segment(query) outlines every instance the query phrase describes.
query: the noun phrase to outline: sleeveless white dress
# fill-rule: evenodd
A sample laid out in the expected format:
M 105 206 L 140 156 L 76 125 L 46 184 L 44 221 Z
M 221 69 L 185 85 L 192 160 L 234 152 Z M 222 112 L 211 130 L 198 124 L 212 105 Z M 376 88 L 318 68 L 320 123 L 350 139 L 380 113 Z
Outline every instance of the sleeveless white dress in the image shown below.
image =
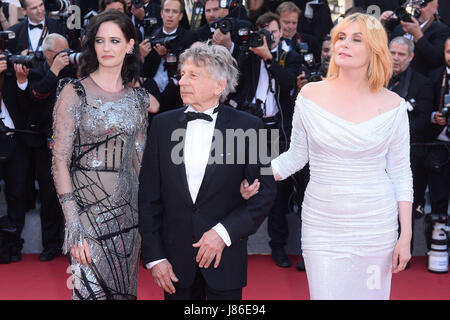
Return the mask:
M 310 178 L 302 206 L 302 236 L 301 240 L 311 299 L 389 299 L 393 250 L 398 237 L 398 201 L 413 201 L 412 176 L 410 165 L 410 149 L 409 124 L 405 100 L 395 108 L 371 119 L 358 124 L 342 119 L 299 94 L 296 102 L 290 148 L 271 162 L 274 170 L 284 179 L 301 169 L 309 160 Z

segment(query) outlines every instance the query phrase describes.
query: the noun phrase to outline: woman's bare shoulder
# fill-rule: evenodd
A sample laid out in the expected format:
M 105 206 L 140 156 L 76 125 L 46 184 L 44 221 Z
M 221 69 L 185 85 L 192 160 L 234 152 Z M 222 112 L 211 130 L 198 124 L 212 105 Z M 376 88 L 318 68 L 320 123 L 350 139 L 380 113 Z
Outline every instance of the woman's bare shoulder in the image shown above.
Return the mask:
M 319 94 L 325 89 L 326 85 L 325 81 L 321 81 L 317 82 L 310 82 L 301 88 L 300 93 L 303 98 L 310 99 L 315 97 Z
M 386 111 L 388 111 L 392 109 L 394 109 L 400 106 L 402 99 L 398 94 L 389 90 L 385 88 L 383 88 L 379 94 L 380 101 L 385 107 L 386 105 Z

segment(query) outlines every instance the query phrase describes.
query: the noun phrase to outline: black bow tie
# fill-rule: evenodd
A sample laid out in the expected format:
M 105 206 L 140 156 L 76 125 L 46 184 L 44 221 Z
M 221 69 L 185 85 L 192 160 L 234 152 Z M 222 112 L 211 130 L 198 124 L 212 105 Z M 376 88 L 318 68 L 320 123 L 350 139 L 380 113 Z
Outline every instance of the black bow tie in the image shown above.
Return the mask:
M 194 120 L 200 119 L 212 122 L 213 120 L 211 116 L 207 114 L 199 112 L 194 112 L 188 111 L 190 112 L 185 112 L 186 120 L 188 122 Z M 213 113 L 217 113 L 219 109 L 219 107 L 218 107 L 214 109 Z
M 29 24 L 30 31 L 31 30 L 35 29 L 33 28 L 38 28 L 42 30 L 43 28 L 43 24 L 33 25 L 34 24 Z

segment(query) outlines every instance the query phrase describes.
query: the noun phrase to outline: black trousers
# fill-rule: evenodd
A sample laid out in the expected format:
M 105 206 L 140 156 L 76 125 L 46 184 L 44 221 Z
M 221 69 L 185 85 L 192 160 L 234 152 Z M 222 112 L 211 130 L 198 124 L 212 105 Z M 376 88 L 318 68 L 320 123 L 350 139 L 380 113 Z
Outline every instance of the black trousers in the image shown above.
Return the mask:
M 429 149 L 428 161 L 429 173 L 428 181 L 430 194 L 430 201 L 432 213 L 439 214 L 448 214 L 448 210 L 450 189 L 450 152 L 449 150 L 450 146 L 436 146 Z
M 428 170 L 426 166 L 427 147 L 421 146 L 411 146 L 411 167 L 413 178 L 413 188 L 414 192 L 413 209 L 414 210 L 419 206 L 425 207 L 425 197 L 426 189 L 428 182 Z
M 201 272 L 199 268 L 197 268 L 196 276 L 194 282 L 192 286 L 188 288 L 180 288 L 175 282 L 174 285 L 176 292 L 173 294 L 169 294 L 164 291 L 164 296 L 165 300 L 242 300 L 242 288 L 231 290 L 222 291 L 213 289 L 214 288 L 209 287 L 203 277 Z
M 15 137 L 10 139 L 12 139 L 14 146 L 14 148 L 11 154 L 7 160 L 0 162 L 0 174 L 5 183 L 5 196 L 7 207 L 7 214 L 12 224 L 16 227 L 16 231 L 11 238 L 13 248 L 17 250 L 21 251 L 24 242 L 21 236 L 25 221 L 25 216 L 27 209 L 27 203 L 28 179 L 31 166 L 30 155 L 30 149 Z
M 40 212 L 42 235 L 42 239 L 44 250 L 55 249 L 61 249 L 63 242 L 63 235 L 64 217 L 57 195 L 51 170 L 52 158 L 52 152 L 45 146 L 38 148 L 32 148 L 34 163 L 34 169 L 37 181 L 38 181 L 41 204 Z

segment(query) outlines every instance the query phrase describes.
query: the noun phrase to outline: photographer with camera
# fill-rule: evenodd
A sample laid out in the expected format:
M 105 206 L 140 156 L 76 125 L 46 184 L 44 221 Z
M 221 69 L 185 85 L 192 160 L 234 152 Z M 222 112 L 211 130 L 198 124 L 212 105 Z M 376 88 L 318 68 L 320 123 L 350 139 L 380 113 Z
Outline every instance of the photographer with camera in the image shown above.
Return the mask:
M 14 31 L 17 37 L 9 42 L 9 50 L 13 53 L 19 53 L 25 50 L 28 52 L 35 52 L 42 51 L 42 43 L 47 34 L 54 33 L 62 34 L 62 28 L 59 21 L 47 17 L 43 0 L 20 0 L 23 14 L 27 16 L 26 19 L 11 27 L 9 30 Z
M 162 25 L 161 14 L 160 16 L 161 6 L 157 2 L 149 0 L 132 0 L 130 10 L 132 21 L 137 29 L 138 33 L 138 42 L 141 42 L 158 28 Z
M 24 137 L 25 143 L 30 147 L 34 170 L 39 185 L 41 204 L 40 212 L 42 231 L 43 252 L 39 256 L 40 261 L 49 261 L 61 255 L 62 241 L 61 232 L 64 223 L 62 210 L 58 200 L 51 172 L 52 157 L 51 153 L 52 143 L 53 107 L 56 101 L 56 90 L 59 80 L 67 77 L 76 78 L 77 69 L 76 65 L 71 63 L 69 56 L 70 51 L 67 39 L 56 33 L 47 35 L 42 44 L 45 60 L 34 68 L 30 69 L 27 77 L 18 78 L 19 86 L 28 103 L 24 108 L 28 106 L 28 116 L 26 120 L 26 127 L 31 130 L 38 131 L 39 135 Z
M 414 2 L 413 7 L 416 13 L 417 19 L 409 14 L 403 14 L 399 17 L 391 11 L 384 12 L 379 19 L 385 23 L 389 20 L 396 19 L 400 20 L 399 25 L 397 25 L 391 35 L 390 39 L 400 36 L 404 36 L 414 41 L 415 47 L 414 58 L 410 65 L 417 71 L 426 76 L 432 70 L 439 67 L 443 64 L 443 49 L 445 40 L 450 34 L 450 28 L 442 22 L 436 20 L 435 13 L 438 8 L 438 0 L 421 0 L 420 3 Z M 396 11 L 398 15 L 400 11 Z
M 445 49 L 444 53 L 446 65 L 431 72 L 429 76 L 433 83 L 434 93 L 434 109 L 431 118 L 431 124 L 428 131 L 431 139 L 442 145 L 434 146 L 430 147 L 429 153 L 430 155 L 429 160 L 429 184 L 431 208 L 432 212 L 438 214 L 442 214 L 447 213 L 448 209 L 450 188 L 450 37 L 448 37 L 445 43 Z
M 298 22 L 301 11 L 295 3 L 290 1 L 287 1 L 282 3 L 277 7 L 276 12 L 280 17 L 280 21 L 283 32 L 281 40 L 287 47 L 301 55 L 303 61 L 302 62 L 303 66 L 309 71 L 313 71 L 317 62 L 320 61 L 320 45 L 317 39 L 313 36 L 302 32 L 298 32 Z
M 0 95 L 1 99 L 0 116 L 0 177 L 5 181 L 5 196 L 7 207 L 7 213 L 8 219 L 15 228 L 15 232 L 10 236 L 10 262 L 19 262 L 22 258 L 21 253 L 24 241 L 21 236 L 25 221 L 25 215 L 28 208 L 27 201 L 30 171 L 31 172 L 30 151 L 24 140 L 27 135 L 34 132 L 25 132 L 26 127 L 25 123 L 27 114 L 26 105 L 26 101 L 23 101 L 17 81 L 20 77 L 22 66 L 19 64 L 14 64 L 6 61 L 4 53 L 0 52 Z M 3 43 L 5 41 L 2 36 L 2 49 L 8 46 Z
M 413 178 L 413 188 L 414 192 L 413 205 L 413 211 L 416 218 L 422 217 L 424 213 L 425 201 L 425 192 L 427 185 L 427 170 L 425 165 L 425 161 L 427 154 L 427 147 L 419 144 L 429 142 L 426 132 L 430 122 L 430 118 L 433 107 L 433 93 L 432 84 L 429 79 L 413 69 L 410 65 L 414 57 L 414 42 L 404 37 L 397 37 L 390 41 L 389 47 L 393 61 L 393 75 L 389 82 L 388 89 L 396 93 L 407 101 L 408 105 L 408 114 L 410 130 L 410 140 L 411 146 L 410 151 L 411 167 Z M 411 254 L 413 250 L 414 235 L 413 233 L 411 243 Z M 414 218 L 412 222 L 414 226 Z
M 206 0 L 204 7 L 205 16 L 207 23 L 201 27 L 195 32 L 197 40 L 203 42 L 212 38 L 213 44 L 225 46 L 232 54 L 234 58 L 237 58 L 239 54 L 239 44 L 238 30 L 242 28 L 251 28 L 252 26 L 248 20 L 242 20 L 230 16 L 230 9 L 227 7 L 220 7 L 220 0 Z
M 265 128 L 269 130 L 269 150 L 271 150 L 271 129 L 278 130 L 280 137 L 280 152 L 286 149 L 289 142 L 294 106 L 294 102 L 291 92 L 296 88 L 296 76 L 301 64 L 301 58 L 294 50 L 284 51 L 280 43 L 282 32 L 279 16 L 273 12 L 268 12 L 257 19 L 257 26 L 265 27 L 248 35 L 248 52 L 243 49 L 239 56 L 238 63 L 241 74 L 237 92 L 230 102 L 236 105 L 241 109 L 259 116 L 263 120 Z M 288 199 L 293 189 L 292 180 L 288 179 L 277 183 L 277 196 L 268 218 L 268 230 L 270 238 L 270 244 L 272 251 L 272 257 L 277 265 L 281 267 L 290 267 L 290 261 L 286 254 L 284 247 L 288 236 L 288 228 L 285 215 L 288 211 Z M 258 46 L 261 42 L 253 43 L 253 39 L 262 38 L 262 44 Z
M 161 16 L 163 21 L 163 26 L 157 29 L 147 41 L 151 47 L 149 54 L 145 57 L 143 69 L 143 76 L 154 80 L 158 86 L 160 93 L 160 112 L 166 111 L 183 105 L 179 93 L 178 83 L 175 78 L 177 73 L 178 58 L 181 53 L 195 42 L 195 35 L 191 31 L 187 30 L 180 26 L 180 22 L 183 18 L 184 4 L 183 0 L 162 0 Z

